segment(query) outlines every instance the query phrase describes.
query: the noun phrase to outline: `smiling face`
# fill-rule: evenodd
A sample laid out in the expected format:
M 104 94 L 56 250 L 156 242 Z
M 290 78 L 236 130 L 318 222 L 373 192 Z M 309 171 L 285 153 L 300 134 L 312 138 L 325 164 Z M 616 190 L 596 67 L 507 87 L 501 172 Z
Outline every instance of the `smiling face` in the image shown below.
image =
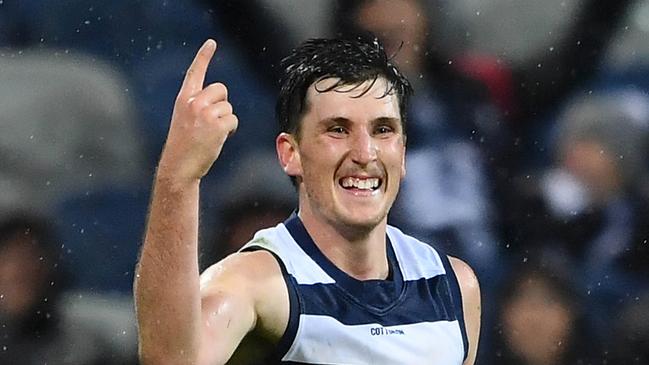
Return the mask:
M 405 139 L 396 96 L 392 94 L 385 95 L 387 81 L 380 77 L 373 85 L 371 80 L 359 85 L 346 85 L 327 92 L 318 92 L 334 84 L 338 79 L 328 78 L 315 83 L 309 87 L 306 97 L 308 107 L 302 118 L 298 137 L 284 133 L 277 138 L 277 147 L 280 160 L 287 174 L 297 177 L 300 200 L 299 207 L 301 216 L 315 219 L 340 229 L 367 231 L 386 221 L 386 216 L 398 192 L 400 181 L 405 176 Z M 360 96 L 370 86 L 369 91 Z

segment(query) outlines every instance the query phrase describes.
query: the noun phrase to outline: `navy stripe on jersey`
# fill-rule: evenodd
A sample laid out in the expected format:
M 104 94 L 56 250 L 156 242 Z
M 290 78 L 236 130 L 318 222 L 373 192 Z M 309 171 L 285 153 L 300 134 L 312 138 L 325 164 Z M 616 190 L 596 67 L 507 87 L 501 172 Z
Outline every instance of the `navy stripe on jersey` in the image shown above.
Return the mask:
M 387 311 L 380 313 L 366 310 L 365 306 L 361 306 L 339 287 L 334 284 L 299 285 L 298 289 L 301 297 L 303 314 L 329 316 L 346 325 L 377 324 L 384 326 L 404 325 L 422 322 L 451 321 L 456 320 L 456 313 L 449 309 L 452 305 L 449 286 L 443 275 L 431 278 L 405 282 L 405 289 L 402 294 Z
M 444 254 L 439 254 L 447 274 L 448 280 L 452 289 L 452 297 L 457 319 L 460 325 L 461 332 L 464 345 L 464 359 L 467 359 L 469 347 L 464 317 L 462 296 L 457 278 L 449 260 L 448 256 Z
M 397 300 L 403 293 L 403 276 L 399 267 L 393 247 L 386 234 L 386 248 L 389 270 L 388 280 L 358 280 L 348 275 L 333 264 L 318 248 L 295 213 L 284 223 L 292 237 L 305 252 L 310 257 L 331 277 L 335 280 L 337 286 L 343 289 L 350 299 L 354 300 L 368 310 L 379 313 L 389 310 L 396 305 Z

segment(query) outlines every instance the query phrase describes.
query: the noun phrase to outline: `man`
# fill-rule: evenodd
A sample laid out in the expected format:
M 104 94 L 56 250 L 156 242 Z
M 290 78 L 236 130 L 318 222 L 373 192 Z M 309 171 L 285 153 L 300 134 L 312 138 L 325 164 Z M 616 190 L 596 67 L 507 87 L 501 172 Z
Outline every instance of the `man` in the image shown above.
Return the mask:
M 298 213 L 279 226 L 260 231 L 242 250 L 209 268 L 199 277 L 197 258 L 199 185 L 238 122 L 227 99 L 227 87 L 218 83 L 203 87 L 205 72 L 217 45 L 210 39 L 203 45 L 189 69 L 176 101 L 167 142 L 159 163 L 145 240 L 136 276 L 135 298 L 140 332 L 140 354 L 143 364 L 225 364 L 242 343 L 253 339 L 268 346 L 257 346 L 256 351 L 265 354 L 264 363 L 393 364 L 472 364 L 475 357 L 480 321 L 480 297 L 478 283 L 471 269 L 462 261 L 449 257 L 387 225 L 387 216 L 405 172 L 405 107 L 410 88 L 408 82 L 388 60 L 378 41 L 319 40 L 306 41 L 285 60 L 286 73 L 277 106 L 281 132 L 275 142 L 281 167 L 293 179 L 298 191 Z

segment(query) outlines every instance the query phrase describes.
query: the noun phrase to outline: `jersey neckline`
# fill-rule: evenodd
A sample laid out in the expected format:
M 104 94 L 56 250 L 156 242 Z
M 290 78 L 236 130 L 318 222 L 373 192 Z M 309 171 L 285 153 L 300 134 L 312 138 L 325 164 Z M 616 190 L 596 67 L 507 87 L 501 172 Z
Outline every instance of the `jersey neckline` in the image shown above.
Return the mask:
M 317 246 L 308 232 L 297 214 L 294 213 L 283 223 L 291 236 L 307 255 L 312 259 L 336 282 L 336 286 L 342 290 L 358 304 L 374 312 L 380 313 L 388 311 L 397 303 L 403 292 L 403 275 L 391 240 L 386 231 L 386 250 L 389 269 L 388 279 L 379 279 L 361 280 L 354 278 L 346 273 L 329 260 Z

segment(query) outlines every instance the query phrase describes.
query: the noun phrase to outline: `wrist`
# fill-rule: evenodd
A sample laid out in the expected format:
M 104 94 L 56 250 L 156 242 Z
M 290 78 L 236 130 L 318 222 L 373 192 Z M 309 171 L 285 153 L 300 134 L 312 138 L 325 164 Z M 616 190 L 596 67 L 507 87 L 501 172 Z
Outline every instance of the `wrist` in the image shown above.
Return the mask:
M 185 191 L 185 190 L 199 187 L 201 179 L 197 177 L 189 176 L 180 172 L 176 169 L 171 169 L 161 164 L 157 168 L 154 182 L 156 186 L 164 186 L 166 190 L 177 191 Z

